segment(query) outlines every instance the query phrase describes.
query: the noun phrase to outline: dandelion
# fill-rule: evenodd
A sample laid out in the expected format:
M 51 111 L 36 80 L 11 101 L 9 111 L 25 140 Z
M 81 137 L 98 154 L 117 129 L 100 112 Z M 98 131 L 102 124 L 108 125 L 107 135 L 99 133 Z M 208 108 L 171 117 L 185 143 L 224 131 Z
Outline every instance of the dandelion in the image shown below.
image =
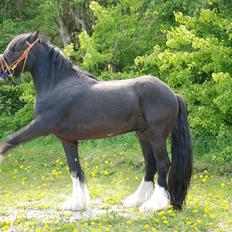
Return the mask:
M 2 229 L 3 231 L 7 231 L 8 230 L 10 226 L 7 224 L 3 226 Z
M 109 172 L 108 171 L 104 171 L 104 175 L 107 176 L 108 176 Z
M 222 189 L 225 185 L 224 183 L 221 183 L 221 184 Z
M 55 170 L 52 170 L 51 174 L 55 176 L 58 176 L 59 174 L 59 172 L 58 171 L 54 169 Z
M 129 224 L 133 223 L 129 220 L 125 223 Z
M 149 228 L 149 224 L 145 224 L 144 226 L 144 230 L 145 229 Z
M 169 209 L 168 212 L 169 213 L 171 214 L 173 211 L 172 209 Z
M 158 215 L 160 215 L 160 216 L 164 215 L 164 211 L 160 211 L 159 213 L 158 211 Z
M 211 219 L 214 219 L 215 217 L 215 215 L 213 214 L 211 214 L 209 215 Z

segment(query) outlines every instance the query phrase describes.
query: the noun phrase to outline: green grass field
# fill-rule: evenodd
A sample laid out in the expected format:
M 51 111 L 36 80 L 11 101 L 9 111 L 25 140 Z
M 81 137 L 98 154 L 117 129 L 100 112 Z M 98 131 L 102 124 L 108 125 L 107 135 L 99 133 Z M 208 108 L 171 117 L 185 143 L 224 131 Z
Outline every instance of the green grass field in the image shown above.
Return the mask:
M 0 167 L 0 231 L 109 231 L 190 231 L 232 231 L 232 177 L 230 172 L 223 173 L 218 171 L 220 167 L 210 164 L 202 159 L 195 162 L 194 173 L 185 209 L 178 213 L 171 208 L 159 212 L 144 214 L 140 213 L 138 209 L 124 209 L 122 205 L 123 199 L 136 190 L 143 176 L 144 169 L 142 156 L 139 145 L 133 136 L 127 135 L 106 140 L 81 142 L 79 151 L 82 165 L 85 171 L 88 186 L 92 201 L 89 210 L 84 212 L 74 212 L 64 211 L 60 209 L 64 201 L 71 193 L 71 182 L 64 154 L 61 145 L 53 138 L 40 139 L 18 147 L 10 152 Z

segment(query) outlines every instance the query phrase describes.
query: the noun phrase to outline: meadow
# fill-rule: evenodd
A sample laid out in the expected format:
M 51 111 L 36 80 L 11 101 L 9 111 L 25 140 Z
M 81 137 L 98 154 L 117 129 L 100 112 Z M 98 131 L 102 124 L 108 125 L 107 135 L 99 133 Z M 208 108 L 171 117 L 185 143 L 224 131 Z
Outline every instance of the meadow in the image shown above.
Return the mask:
M 62 147 L 56 139 L 52 137 L 35 140 L 10 151 L 0 167 L 0 231 L 73 231 L 187 231 L 232 231 L 232 178 L 229 165 L 224 167 L 208 162 L 204 155 L 200 156 L 195 150 L 194 172 L 185 208 L 181 211 L 174 211 L 171 207 L 166 210 L 153 213 L 141 214 L 138 209 L 123 209 L 123 199 L 136 190 L 143 176 L 144 170 L 143 159 L 138 142 L 133 134 L 113 138 L 93 141 L 81 141 L 79 149 L 81 163 L 84 169 L 91 198 L 90 208 L 86 211 L 80 212 L 62 211 L 61 207 L 64 201 L 71 193 L 71 180 Z

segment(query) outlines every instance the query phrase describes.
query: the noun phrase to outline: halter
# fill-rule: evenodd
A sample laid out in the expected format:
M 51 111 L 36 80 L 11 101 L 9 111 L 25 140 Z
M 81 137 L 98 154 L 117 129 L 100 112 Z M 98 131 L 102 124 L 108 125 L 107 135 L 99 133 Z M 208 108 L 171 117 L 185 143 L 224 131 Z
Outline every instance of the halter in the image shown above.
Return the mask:
M 22 72 L 23 72 L 25 68 L 26 63 L 28 56 L 28 55 L 30 51 L 33 47 L 39 40 L 40 39 L 36 39 L 33 43 L 29 43 L 27 40 L 26 42 L 28 46 L 27 48 L 17 60 L 12 63 L 13 64 L 8 65 L 3 56 L 2 54 L 0 57 L 0 66 L 2 72 L 0 72 L 0 78 L 5 79 L 14 75 L 14 71 L 20 62 L 24 60 L 24 61 L 21 73 Z

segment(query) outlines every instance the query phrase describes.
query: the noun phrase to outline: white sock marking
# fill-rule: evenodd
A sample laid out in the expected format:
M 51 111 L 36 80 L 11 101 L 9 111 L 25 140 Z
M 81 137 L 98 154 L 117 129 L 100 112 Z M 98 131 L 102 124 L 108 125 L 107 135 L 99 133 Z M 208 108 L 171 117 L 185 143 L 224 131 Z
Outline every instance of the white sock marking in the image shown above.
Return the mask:
M 151 196 L 154 189 L 154 185 L 152 181 L 144 181 L 144 177 L 140 184 L 138 188 L 135 193 L 134 193 L 128 197 L 124 200 L 124 207 L 129 208 L 131 208 L 139 206 L 144 202 L 148 200 Z
M 62 208 L 64 210 L 72 210 L 77 211 L 82 210 L 86 210 L 90 201 L 88 190 L 86 184 L 80 182 L 79 178 L 73 178 L 72 176 L 73 187 L 73 191 L 72 195 L 64 204 Z
M 170 203 L 170 199 L 169 194 L 164 188 L 158 185 L 158 182 L 155 186 L 155 189 L 150 199 L 143 203 L 141 207 L 140 206 L 140 211 L 143 212 L 152 212 L 165 209 L 166 208 L 167 208 Z

